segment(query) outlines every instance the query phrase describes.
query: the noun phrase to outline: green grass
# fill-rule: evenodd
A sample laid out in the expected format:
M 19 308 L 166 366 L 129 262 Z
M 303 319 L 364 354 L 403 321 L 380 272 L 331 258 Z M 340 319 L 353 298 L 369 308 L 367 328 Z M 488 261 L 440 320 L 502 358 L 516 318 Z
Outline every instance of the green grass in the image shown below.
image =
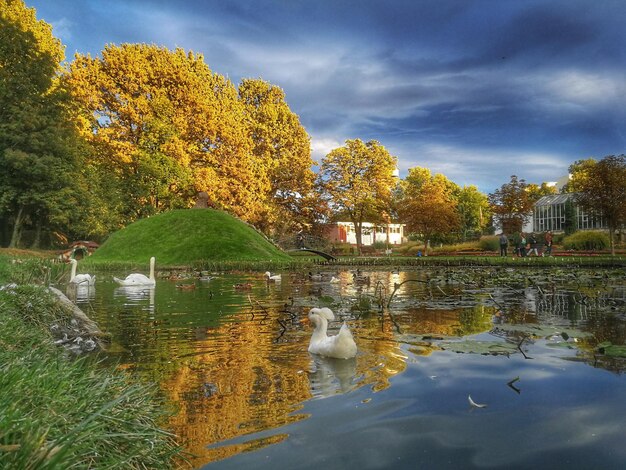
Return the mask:
M 164 416 L 164 408 L 153 386 L 133 383 L 124 372 L 98 367 L 88 359 L 71 359 L 65 356 L 62 349 L 54 345 L 48 328 L 52 323 L 69 321 L 68 315 L 42 287 L 21 286 L 12 291 L 0 291 L 0 468 L 41 469 L 82 468 L 174 468 L 174 459 L 180 450 L 172 435 L 160 429 L 158 423 Z
M 252 227 L 224 212 L 208 209 L 194 209 L 190 210 L 174 210 L 138 221 L 111 235 L 101 247 L 85 261 L 90 263 L 127 262 L 144 264 L 147 269 L 149 257 L 156 256 L 157 266 L 174 266 L 191 265 L 195 263 L 228 262 L 289 262 L 291 257 L 272 244 Z

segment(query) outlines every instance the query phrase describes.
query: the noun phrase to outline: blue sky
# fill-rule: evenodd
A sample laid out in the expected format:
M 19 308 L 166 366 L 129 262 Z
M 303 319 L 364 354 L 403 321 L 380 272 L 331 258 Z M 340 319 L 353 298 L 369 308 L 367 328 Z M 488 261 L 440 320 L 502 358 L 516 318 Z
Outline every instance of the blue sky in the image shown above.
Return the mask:
M 483 192 L 491 192 L 515 174 L 529 182 L 553 181 L 566 174 L 568 166 L 577 159 L 625 153 L 626 136 L 626 2 L 620 0 L 152 0 L 25 0 L 27 5 L 37 8 L 38 17 L 53 25 L 55 34 L 65 43 L 68 60 L 77 52 L 98 55 L 106 43 L 143 42 L 201 52 L 210 68 L 237 83 L 243 78 L 262 78 L 284 89 L 288 103 L 311 135 L 313 154 L 317 160 L 347 139 L 378 140 L 398 159 L 402 177 L 411 166 L 427 167 L 462 185 L 476 184 Z

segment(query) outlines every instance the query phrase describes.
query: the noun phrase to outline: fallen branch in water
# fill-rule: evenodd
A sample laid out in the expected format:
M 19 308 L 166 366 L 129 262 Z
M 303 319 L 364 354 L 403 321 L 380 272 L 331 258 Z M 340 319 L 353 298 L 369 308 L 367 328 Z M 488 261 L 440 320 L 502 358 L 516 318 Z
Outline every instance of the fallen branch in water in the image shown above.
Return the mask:
M 503 306 L 498 303 L 494 298 L 492 294 L 489 294 L 489 297 L 492 302 L 502 310 L 504 309 Z
M 415 282 L 424 283 L 428 284 L 428 281 L 419 280 L 413 279 L 409 279 L 399 283 L 394 283 L 394 289 L 390 295 L 386 305 L 388 309 L 394 296 L 398 289 L 404 284 L 408 282 Z
M 255 304 L 263 311 L 264 315 L 263 320 L 265 320 L 269 315 L 268 309 L 264 307 L 260 302 L 255 299 L 255 300 L 252 299 L 250 294 L 248 294 L 248 299 L 251 305 L 251 311 L 252 319 L 254 319 L 255 315 L 254 313 L 255 309 Z
M 533 358 L 526 355 L 525 353 L 521 348 L 521 346 L 526 339 L 527 339 L 526 337 L 522 337 L 522 339 L 517 346 L 517 348 L 522 354 L 525 359 L 533 359 Z
M 508 386 L 512 389 L 517 393 L 520 394 L 521 392 L 521 390 L 513 385 L 516 382 L 520 380 L 519 376 L 507 382 L 507 386 Z

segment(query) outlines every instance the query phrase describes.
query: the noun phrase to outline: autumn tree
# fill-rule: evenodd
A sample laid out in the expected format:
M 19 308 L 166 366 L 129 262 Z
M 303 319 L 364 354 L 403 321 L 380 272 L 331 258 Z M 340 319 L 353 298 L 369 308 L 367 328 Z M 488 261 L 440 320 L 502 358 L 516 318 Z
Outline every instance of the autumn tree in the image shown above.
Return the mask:
M 51 230 L 66 223 L 75 203 L 72 176 L 77 169 L 76 134 L 67 114 L 67 95 L 57 79 L 64 53 L 62 43 L 53 36 L 51 26 L 45 22 L 37 20 L 35 10 L 25 6 L 22 0 L 0 0 L 0 215 L 5 225 L 13 225 L 9 246 L 14 247 L 20 244 L 23 229 L 26 225 L 35 231 L 34 245 L 38 245 L 43 229 Z
M 558 194 L 557 188 L 553 185 L 549 185 L 545 181 L 539 185 L 533 183 L 527 184 L 526 191 L 528 192 L 529 198 L 532 201 L 533 205 L 540 199 L 545 196 L 550 195 Z
M 319 203 L 314 190 L 315 174 L 312 169 L 314 162 L 311 157 L 310 139 L 299 119 L 298 115 L 291 111 L 285 100 L 284 90 L 260 79 L 246 79 L 238 86 L 239 98 L 244 106 L 248 130 L 253 146 L 253 153 L 266 172 L 269 182 L 266 198 L 267 203 L 265 209 L 255 224 L 258 228 L 271 235 L 296 230 L 311 224 L 314 220 L 314 209 Z
M 512 175 L 509 183 L 504 184 L 493 193 L 489 194 L 488 198 L 493 214 L 498 220 L 502 227 L 503 232 L 508 234 L 521 231 L 523 226 L 530 218 L 532 211 L 534 202 L 528 190 L 528 185 L 524 179 L 518 179 L 517 175 Z
M 400 211 L 401 220 L 406 224 L 409 231 L 417 234 L 424 240 L 424 253 L 427 254 L 428 242 L 437 234 L 444 234 L 458 230 L 460 226 L 460 220 L 458 210 L 458 203 L 454 195 L 458 187 L 442 174 L 431 175 L 430 170 L 419 167 L 409 168 L 408 176 L 401 182 L 403 194 L 400 206 Z
M 151 213 L 178 207 L 189 207 L 198 191 L 206 191 L 213 205 L 230 211 L 246 220 L 253 220 L 262 213 L 269 187 L 267 171 L 253 153 L 245 117 L 245 110 L 235 87 L 224 77 L 211 71 L 201 55 L 179 49 L 171 51 L 166 48 L 143 44 L 125 44 L 120 46 L 108 45 L 96 59 L 86 55 L 77 55 L 66 78 L 74 97 L 80 104 L 80 119 L 83 133 L 95 150 L 95 160 L 91 162 L 102 173 L 108 171 L 109 178 L 118 181 L 118 185 L 125 193 L 125 206 L 120 208 L 120 223 L 125 224 Z
M 379 142 L 372 140 L 365 143 L 359 139 L 346 140 L 344 146 L 335 149 L 323 158 L 318 176 L 319 182 L 334 211 L 344 213 L 354 225 L 356 234 L 357 248 L 360 252 L 362 244 L 362 228 L 365 221 L 382 221 L 385 213 L 389 211 L 391 192 L 397 182 L 393 176 L 397 161 Z
M 626 224 L 626 155 L 609 155 L 598 161 L 594 159 L 580 160 L 570 166 L 569 171 L 572 176 L 569 185 L 571 190 L 575 192 L 575 202 L 587 212 L 601 216 L 608 225 L 611 250 L 611 255 L 615 254 L 614 236 L 617 229 Z

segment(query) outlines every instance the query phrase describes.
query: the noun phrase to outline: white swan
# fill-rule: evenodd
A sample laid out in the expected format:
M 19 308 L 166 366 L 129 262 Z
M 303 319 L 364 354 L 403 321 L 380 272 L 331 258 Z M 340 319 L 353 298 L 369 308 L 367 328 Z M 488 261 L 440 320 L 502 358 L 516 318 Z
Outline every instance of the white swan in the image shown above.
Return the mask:
M 95 282 L 96 276 L 92 276 L 88 274 L 76 274 L 78 261 L 75 259 L 70 259 L 71 266 L 71 271 L 69 283 L 72 284 L 89 286 L 93 286 Z
M 322 356 L 344 359 L 355 357 L 357 352 L 357 347 L 352 335 L 345 321 L 336 336 L 327 336 L 327 328 L 329 320 L 334 320 L 334 313 L 328 308 L 314 308 L 309 311 L 308 317 L 311 323 L 315 325 L 315 329 L 312 335 L 309 346 L 308 351 L 314 354 L 318 354 Z
M 150 257 L 150 270 L 149 277 L 145 276 L 144 274 L 136 273 L 129 274 L 124 280 L 114 277 L 115 281 L 122 286 L 155 286 L 156 284 L 154 272 L 155 268 L 155 257 Z
M 281 274 L 272 275 L 268 270 L 265 274 L 264 274 L 268 281 L 272 281 L 279 282 L 281 281 Z

